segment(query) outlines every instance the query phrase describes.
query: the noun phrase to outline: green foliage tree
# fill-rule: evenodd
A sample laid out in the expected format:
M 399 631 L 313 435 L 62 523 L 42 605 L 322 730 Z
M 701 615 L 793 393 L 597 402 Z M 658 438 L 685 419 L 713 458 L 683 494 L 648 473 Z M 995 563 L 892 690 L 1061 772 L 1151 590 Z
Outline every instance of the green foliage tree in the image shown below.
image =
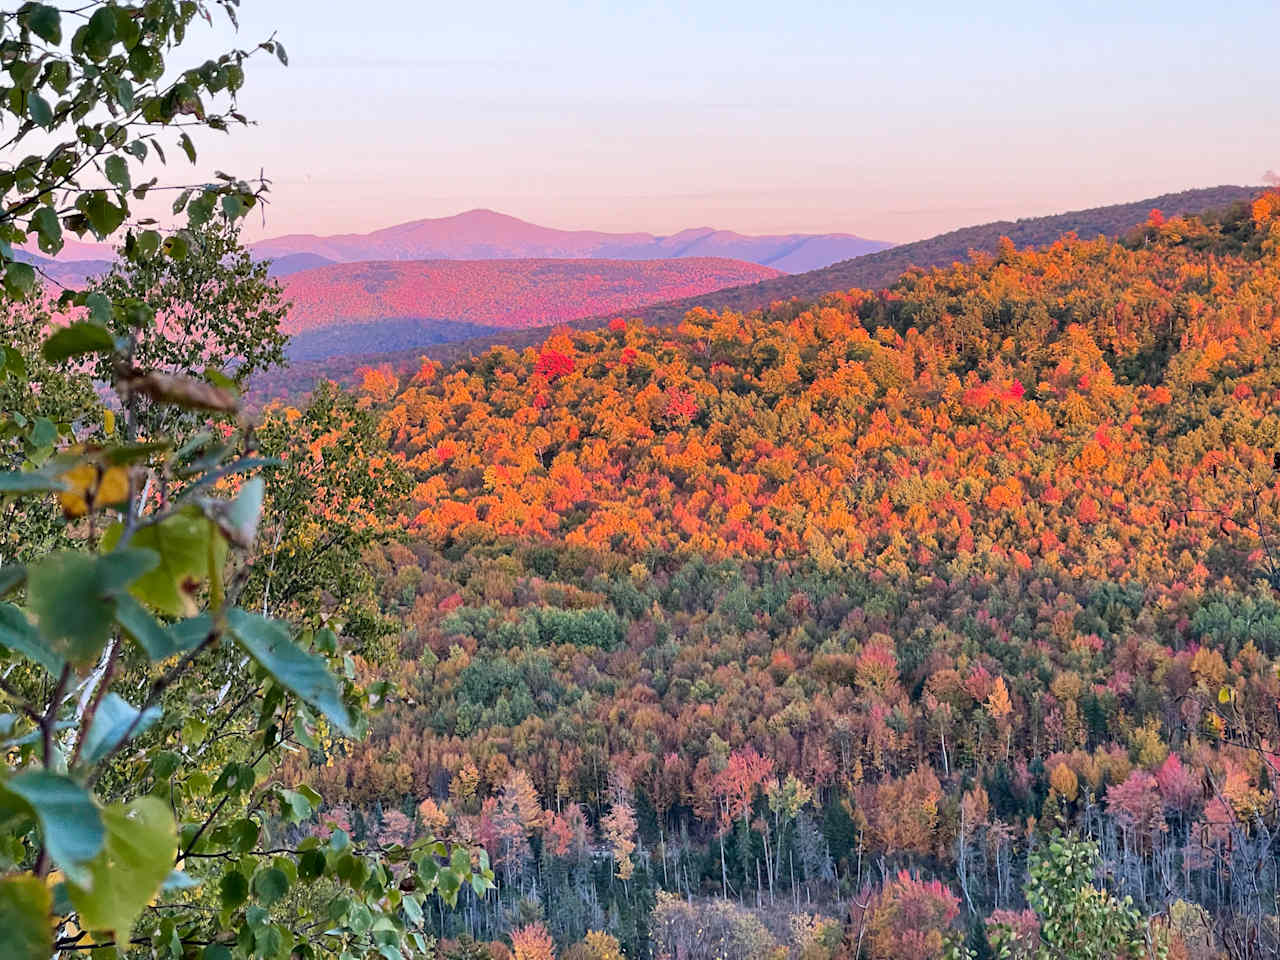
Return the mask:
M 378 641 L 391 626 L 378 610 L 373 578 L 362 560 L 365 550 L 401 532 L 396 517 L 409 490 L 409 478 L 399 459 L 388 454 L 376 414 L 347 392 L 326 381 L 319 383 L 303 408 L 271 406 L 264 414 L 255 436 L 261 455 L 275 459 L 260 541 L 262 553 L 247 589 L 247 598 L 264 612 L 280 611 L 296 617 L 308 610 L 345 623 L 347 635 L 362 646 Z
M 73 316 L 52 330 L 40 309 L 10 328 L 4 358 L 6 467 L 0 485 L 4 515 L 62 517 L 57 548 L 37 547 L 1 567 L 0 677 L 0 917 L 7 957 L 23 960 L 67 955 L 229 958 L 281 956 L 401 957 L 426 951 L 423 905 L 435 893 L 452 903 L 464 884 L 482 894 L 493 877 L 484 858 L 427 837 L 393 848 L 359 847 L 345 831 L 315 823 L 322 801 L 308 786 L 280 782 L 282 754 L 304 749 L 323 756 L 333 737 L 361 734 L 370 704 L 386 699 L 387 687 L 359 688 L 341 636 L 329 628 L 303 630 L 244 608 L 267 491 L 255 435 L 222 371 L 206 371 L 154 342 L 156 307 L 137 294 L 155 287 L 136 278 L 194 276 L 157 260 L 184 261 L 220 205 L 222 240 L 234 242 L 233 222 L 259 198 L 245 182 L 226 179 L 180 194 L 173 212 L 187 211 L 188 226 L 165 237 L 147 228 L 125 238 L 126 283 L 61 296 L 57 307 Z M 137 184 L 130 168 L 161 152 L 158 135 L 171 131 L 194 160 L 188 126 L 223 129 L 240 115 L 215 113 L 203 100 L 237 91 L 243 78 L 241 50 L 176 75 L 164 67 L 195 19 L 236 4 L 149 0 L 142 4 L 91 2 L 71 12 L 32 2 L 0 16 L 8 79 L 0 104 L 11 126 L 10 149 L 39 129 L 64 140 L 51 151 L 1 167 L 0 261 L 7 319 L 27 317 L 14 304 L 39 296 L 30 267 L 15 260 L 12 246 L 34 232 L 45 252 L 57 252 L 64 228 L 105 238 L 117 232 L 155 181 Z M 277 306 L 266 286 L 235 288 L 240 253 L 204 263 L 215 289 L 241 289 L 227 304 L 248 309 L 274 337 Z M 85 370 L 100 370 L 119 396 L 123 423 L 93 400 Z M 154 427 L 217 421 L 217 426 L 174 440 Z M 246 331 L 230 322 L 221 343 L 229 350 Z M 177 284 L 173 302 L 208 288 Z M 33 375 L 63 392 L 47 399 Z M 140 411 L 156 416 L 140 439 Z M 100 172 L 113 188 L 87 186 Z
M 41 297 L 19 302 L 0 297 L 0 323 L 5 331 L 4 360 L 0 367 L 0 469 L 43 465 L 55 452 L 59 444 L 73 433 L 80 439 L 101 439 L 104 418 L 102 400 L 86 377 L 46 361 L 40 353 L 41 340 L 50 321 L 49 303 Z M 0 518 L 0 562 L 24 562 L 62 541 L 64 525 L 58 505 L 48 500 L 26 501 L 10 498 L 4 503 Z
M 1071 957 L 1080 960 L 1111 960 L 1122 957 L 1143 960 L 1162 956 L 1162 952 L 1148 940 L 1143 916 L 1128 897 L 1120 899 L 1093 884 L 1100 862 L 1097 844 L 1089 840 L 1055 836 L 1043 847 L 1032 854 L 1025 891 L 1028 904 L 1039 918 L 1041 944 L 1037 958 Z
M 238 223 L 222 214 L 189 231 L 189 250 L 180 260 L 158 249 L 138 249 L 134 256 L 121 256 L 109 272 L 91 283 L 91 290 L 112 302 L 142 303 L 146 309 L 123 323 L 108 321 L 107 326 L 116 337 L 132 334 L 136 347 L 131 360 L 137 367 L 169 373 L 196 371 L 229 376 L 230 384 L 241 390 L 253 374 L 285 362 L 284 347 L 289 337 L 279 329 L 287 311 L 278 282 L 268 276 L 268 263 L 255 261 L 240 244 Z M 182 416 L 171 404 L 155 410 L 143 399 L 135 415 L 144 435 L 175 435 L 190 429 L 192 415 Z M 95 372 L 98 379 L 109 380 L 111 371 L 102 359 Z M 131 328 L 129 320 L 143 324 Z
M 1039 923 L 1035 946 L 1028 948 L 1009 927 L 993 923 L 990 944 L 982 944 L 999 960 L 1119 960 L 1163 960 L 1167 952 L 1163 940 L 1153 935 L 1129 896 L 1121 899 L 1093 884 L 1101 862 L 1097 844 L 1091 840 L 1055 835 L 1031 855 L 1024 894 Z M 960 935 L 948 938 L 943 951 L 944 960 L 975 960 L 979 954 Z
M 37 285 L 34 267 L 15 259 L 13 246 L 34 237 L 43 253 L 56 254 L 64 244 L 64 231 L 107 240 L 129 222 L 133 202 L 144 200 L 153 189 L 181 190 L 173 206 L 175 214 L 186 210 L 191 227 L 210 221 L 218 209 L 235 219 L 259 202 L 261 188 L 223 174 L 215 184 L 162 187 L 142 169 L 153 158 L 163 165 L 168 161 L 163 139 L 195 163 L 196 151 L 191 129 L 224 130 L 247 121 L 236 109 L 235 98 L 244 81 L 244 63 L 253 51 L 233 49 L 212 60 L 181 69 L 173 62 L 192 23 L 220 9 L 234 21 L 238 0 L 146 0 L 140 3 L 93 0 L 69 10 L 31 1 L 0 14 L 0 39 L 5 55 L 5 82 L 0 84 L 0 112 L 6 132 L 6 160 L 0 167 L 0 262 L 5 290 L 12 297 L 28 296 Z M 150 253 L 161 248 L 180 260 L 191 246 L 186 230 L 164 239 L 157 230 L 144 229 L 125 240 L 130 252 Z M 287 61 L 283 47 L 270 39 L 257 47 Z M 108 303 L 94 298 L 95 313 L 104 318 Z M 37 152 L 19 156 L 28 141 Z

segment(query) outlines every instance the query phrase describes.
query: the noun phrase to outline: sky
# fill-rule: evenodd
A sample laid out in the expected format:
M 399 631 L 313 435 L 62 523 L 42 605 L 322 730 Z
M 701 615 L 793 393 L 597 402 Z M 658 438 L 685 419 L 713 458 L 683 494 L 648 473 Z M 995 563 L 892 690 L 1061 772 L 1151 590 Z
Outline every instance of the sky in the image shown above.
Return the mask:
M 196 30 L 190 55 L 202 58 L 230 45 L 247 46 L 274 33 L 289 51 L 289 68 L 263 55 L 251 61 L 240 107 L 257 125 L 201 140 L 201 169 L 265 174 L 273 181 L 271 205 L 249 228 L 250 239 L 292 232 L 361 232 L 403 221 L 488 207 L 552 227 L 666 233 L 704 225 L 750 233 L 844 232 L 897 243 L 992 219 L 1041 215 L 1221 183 L 1260 183 L 1265 170 L 1280 168 L 1279 5 L 1274 0 L 1011 2 L 687 0 L 678 3 L 497 0 L 441 3 L 418 0 L 242 0 L 238 35 L 222 22 Z

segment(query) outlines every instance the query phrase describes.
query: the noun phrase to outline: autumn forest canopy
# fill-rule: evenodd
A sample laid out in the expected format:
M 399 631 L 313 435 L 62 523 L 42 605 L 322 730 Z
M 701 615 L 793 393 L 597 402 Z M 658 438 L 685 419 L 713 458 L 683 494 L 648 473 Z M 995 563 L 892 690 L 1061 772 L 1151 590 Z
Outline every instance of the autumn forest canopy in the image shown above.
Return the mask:
M 254 377 L 285 366 L 290 329 L 322 327 L 334 310 L 387 314 L 311 285 L 304 318 L 290 320 L 289 289 L 241 244 L 240 223 L 270 197 L 262 179 L 187 183 L 200 132 L 236 129 L 246 62 L 289 60 L 277 37 L 187 65 L 186 30 L 236 3 L 94 1 L 75 11 L 32 2 L 0 15 L 0 114 L 10 141 L 0 162 L 0 287 L 5 319 L 0 385 L 0 956 L 17 960 L 1081 960 L 1246 960 L 1280 956 L 1280 198 L 1273 189 L 1195 216 L 1150 212 L 1115 236 L 1065 236 L 1035 247 L 1008 240 L 948 266 L 909 267 L 881 289 L 838 288 L 749 311 L 694 307 L 668 327 L 621 314 L 595 330 L 555 329 L 536 347 L 495 346 L 457 361 L 368 366 L 354 389 L 319 380 L 299 399 L 258 406 L 243 399 Z M 520 288 L 543 316 L 584 317 L 565 276 L 586 270 L 605 294 L 632 303 L 633 264 L 523 260 Z M 53 257 L 74 237 L 119 244 L 108 271 L 63 290 L 21 248 Z M 659 261 L 646 269 L 670 296 L 715 285 L 728 260 Z M 350 263 L 333 272 L 393 286 L 397 317 L 413 318 L 418 268 Z M 488 266 L 432 266 L 476 304 L 505 298 Z M 161 189 L 172 228 L 145 214 Z
M 842 917 L 845 951 L 911 956 L 893 913 L 934 905 L 939 933 L 983 917 L 988 946 L 1003 922 L 1033 937 L 1023 886 L 1028 863 L 1051 830 L 1079 830 L 1098 841 L 1115 892 L 1167 920 L 1169 907 L 1211 941 L 1210 916 L 1252 909 L 1237 878 L 1258 867 L 1274 896 L 1273 824 L 1280 615 L 1274 583 L 1278 225 L 1273 193 L 1213 217 L 1165 220 L 1159 212 L 1119 241 L 1066 238 L 1038 252 L 1012 247 L 948 269 L 910 271 L 885 292 L 849 291 L 748 315 L 692 311 L 675 332 L 618 320 L 599 333 L 556 336 L 524 354 L 499 348 L 448 370 L 429 362 L 402 383 L 382 369 L 366 371 L 362 398 L 414 483 L 402 515 L 407 536 L 373 560 L 384 612 L 399 623 L 389 661 L 408 696 L 380 717 L 370 740 L 310 775 L 353 813 L 377 805 L 429 817 L 494 856 L 500 895 L 474 922 L 500 930 L 503 890 L 516 910 L 532 900 L 560 941 L 636 908 L 634 892 L 590 900 L 560 872 L 592 854 L 568 838 L 626 804 L 638 827 L 628 844 L 605 838 L 633 885 L 800 911 L 861 892 L 874 903 Z

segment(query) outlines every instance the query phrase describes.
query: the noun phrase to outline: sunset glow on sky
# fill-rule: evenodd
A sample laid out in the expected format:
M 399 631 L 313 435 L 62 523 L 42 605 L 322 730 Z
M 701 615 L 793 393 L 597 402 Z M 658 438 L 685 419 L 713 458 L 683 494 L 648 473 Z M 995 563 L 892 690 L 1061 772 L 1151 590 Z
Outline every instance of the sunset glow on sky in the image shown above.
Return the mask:
M 290 53 L 289 69 L 263 57 L 253 60 L 241 107 L 259 126 L 202 143 L 202 166 L 246 173 L 263 169 L 275 183 L 265 225 L 255 217 L 249 235 L 363 230 L 485 206 L 553 227 L 666 232 L 706 225 L 752 233 L 841 231 L 898 242 L 997 218 L 1038 215 L 1220 183 L 1258 183 L 1267 168 L 1280 166 L 1280 62 L 1274 54 L 1280 9 L 1273 1 L 1080 3 L 795 2 L 525 3 L 441 4 L 386 0 L 365 3 L 365 28 L 352 31 L 348 5 L 332 0 L 246 0 L 238 39 L 222 23 L 199 39 L 206 55 L 229 43 L 247 45 L 276 31 Z

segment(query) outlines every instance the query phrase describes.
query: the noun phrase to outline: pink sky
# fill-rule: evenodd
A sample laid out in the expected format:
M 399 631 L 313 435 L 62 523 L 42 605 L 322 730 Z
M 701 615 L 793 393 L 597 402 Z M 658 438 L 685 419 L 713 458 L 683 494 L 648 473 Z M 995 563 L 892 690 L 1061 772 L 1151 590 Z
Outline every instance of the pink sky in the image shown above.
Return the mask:
M 277 31 L 289 49 L 291 67 L 254 60 L 241 107 L 258 125 L 202 141 L 202 171 L 266 172 L 274 181 L 272 205 L 248 227 L 250 238 L 293 232 L 362 232 L 402 221 L 488 207 L 552 227 L 666 233 L 703 225 L 754 233 L 842 232 L 904 242 L 975 222 L 1051 213 L 1222 183 L 1255 183 L 1280 161 L 1280 59 L 1274 56 L 1280 8 L 1269 0 L 1239 0 L 1225 7 L 1181 0 L 1026 4 L 1000 0 L 971 9 L 931 0 L 765 3 L 761 0 L 611 3 L 562 1 L 450 5 L 378 0 L 357 23 L 339 0 L 271 0 L 242 6 L 242 46 Z M 204 30 L 201 58 L 233 40 L 226 32 Z

